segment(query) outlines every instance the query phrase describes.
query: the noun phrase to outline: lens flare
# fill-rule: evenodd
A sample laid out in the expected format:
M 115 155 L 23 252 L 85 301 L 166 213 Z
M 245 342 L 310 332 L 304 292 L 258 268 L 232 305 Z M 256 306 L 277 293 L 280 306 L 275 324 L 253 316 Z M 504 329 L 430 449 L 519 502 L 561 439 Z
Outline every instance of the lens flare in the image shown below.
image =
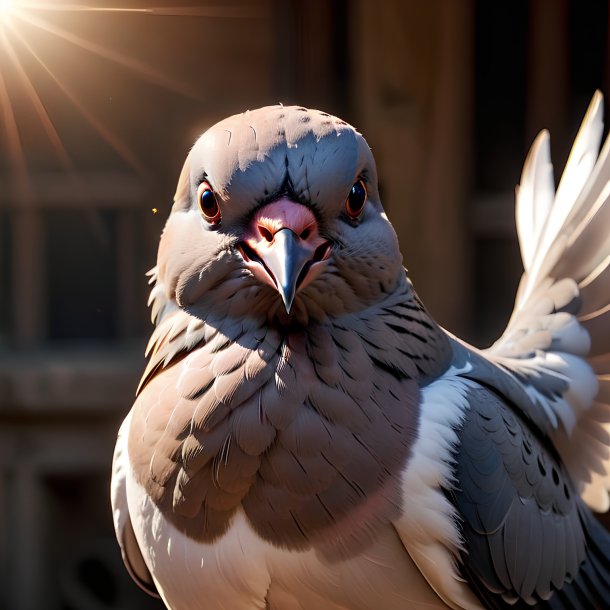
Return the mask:
M 8 19 L 13 15 L 16 10 L 17 6 L 17 0 L 0 0 L 0 20 L 4 21 Z
M 43 95 L 44 87 L 40 80 L 41 74 L 45 75 L 73 109 L 94 129 L 98 136 L 120 156 L 124 162 L 139 174 L 146 175 L 147 169 L 135 153 L 82 99 L 82 91 L 77 81 L 71 80 L 64 70 L 57 71 L 51 57 L 47 58 L 36 43 L 36 31 L 55 39 L 58 45 L 68 45 L 76 52 L 98 56 L 122 69 L 129 71 L 140 79 L 187 98 L 203 102 L 201 88 L 181 81 L 143 60 L 108 47 L 58 24 L 66 22 L 56 19 L 60 13 L 80 13 L 85 20 L 87 12 L 93 20 L 103 15 L 139 14 L 144 19 L 163 19 L 169 17 L 205 19 L 256 19 L 261 15 L 249 5 L 202 5 L 190 7 L 146 7 L 98 6 L 58 0 L 0 0 L 0 130 L 6 137 L 0 140 L 0 154 L 8 152 L 9 168 L 14 192 L 20 194 L 18 198 L 27 199 L 28 171 L 25 144 L 18 121 L 23 119 L 23 112 L 15 112 L 21 108 L 12 104 L 19 99 L 28 100 L 50 143 L 63 170 L 73 171 L 75 164 L 62 139 L 60 131 L 47 110 Z

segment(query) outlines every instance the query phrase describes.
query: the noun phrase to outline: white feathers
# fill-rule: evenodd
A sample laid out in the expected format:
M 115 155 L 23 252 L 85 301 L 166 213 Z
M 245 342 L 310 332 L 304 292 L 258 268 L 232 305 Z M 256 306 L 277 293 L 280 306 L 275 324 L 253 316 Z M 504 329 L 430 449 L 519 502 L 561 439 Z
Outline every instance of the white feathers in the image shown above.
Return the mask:
M 554 188 L 553 169 L 550 158 L 550 140 L 548 131 L 544 130 L 537 137 L 529 153 L 525 163 L 520 185 L 516 190 L 516 220 L 522 259 L 526 272 L 530 269 L 540 237 L 553 202 L 554 194 Z
M 535 141 L 526 160 L 516 200 L 516 218 L 524 271 L 512 317 L 502 337 L 486 352 L 489 357 L 518 373 L 530 398 L 543 408 L 555 433 L 553 439 L 565 463 L 590 506 L 604 510 L 609 507 L 610 475 L 610 442 L 605 442 L 608 412 L 604 402 L 592 407 L 599 386 L 595 375 L 585 358 L 595 357 L 597 375 L 610 374 L 610 169 L 610 140 L 606 140 L 598 159 L 598 153 L 603 131 L 603 97 L 596 91 L 576 138 L 556 193 L 554 193 L 548 132 L 542 132 Z
M 580 207 L 587 202 L 586 198 L 578 198 L 586 184 L 595 164 L 603 130 L 603 96 L 596 91 L 576 138 L 558 188 L 553 201 L 553 180 L 548 133 L 544 132 L 537 138 L 527 159 L 524 168 L 517 203 L 517 223 L 521 250 L 527 279 L 516 304 L 518 308 L 525 303 L 550 265 L 555 263 L 560 238 L 571 226 L 566 221 L 577 216 Z
M 255 532 L 242 511 L 236 513 L 226 534 L 209 545 L 188 538 L 167 521 L 130 472 L 127 477 L 127 493 L 136 537 L 153 575 L 158 575 L 157 587 L 168 608 L 196 610 L 263 610 L 269 607 L 294 608 L 312 608 L 327 610 L 383 608 L 387 610 L 403 610 L 407 608 L 439 608 L 443 606 L 406 553 L 394 531 L 389 527 L 380 534 L 372 546 L 364 552 L 340 561 L 326 558 L 317 550 L 291 551 L 275 546 L 261 539 Z
M 129 513 L 127 505 L 127 498 L 125 484 L 125 478 L 128 468 L 127 445 L 127 439 L 131 418 L 131 411 L 123 422 L 120 428 L 114 454 L 112 467 L 111 494 L 111 501 L 115 531 L 118 533 L 123 531 L 129 519 Z
M 170 313 L 178 309 L 174 300 L 169 298 L 166 293 L 165 286 L 159 279 L 158 274 L 158 268 L 156 266 L 147 273 L 149 277 L 149 285 L 152 286 L 147 305 L 151 308 L 151 320 L 156 326 Z
M 243 516 L 236 517 L 234 525 L 224 539 L 222 544 L 210 545 L 200 544 L 189 539 L 168 522 L 143 489 L 135 481 L 132 474 L 127 481 L 127 493 L 136 537 L 153 575 L 163 575 L 162 584 L 157 581 L 157 588 L 168 608 L 197 608 L 248 610 L 265 608 L 264 600 L 269 586 L 270 577 L 262 555 L 263 543 L 246 524 Z
M 449 606 L 455 609 L 471 609 L 480 608 L 479 602 L 459 576 L 455 561 L 461 547 L 461 541 L 454 508 L 441 491 L 441 487 L 450 488 L 455 484 L 452 475 L 453 455 L 459 428 L 468 405 L 466 393 L 475 384 L 467 379 L 454 376 L 455 371 L 449 370 L 445 375 L 423 389 L 421 396 L 421 414 L 419 436 L 413 447 L 413 453 L 403 477 L 403 514 L 395 525 L 405 547 L 432 587 Z

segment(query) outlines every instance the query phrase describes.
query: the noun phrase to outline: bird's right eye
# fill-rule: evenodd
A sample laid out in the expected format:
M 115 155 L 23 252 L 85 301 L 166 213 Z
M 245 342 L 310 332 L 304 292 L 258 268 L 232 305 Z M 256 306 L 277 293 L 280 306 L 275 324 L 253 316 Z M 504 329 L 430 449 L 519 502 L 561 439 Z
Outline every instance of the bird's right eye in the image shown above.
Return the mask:
M 367 190 L 363 180 L 359 179 L 352 187 L 345 203 L 345 209 L 349 218 L 354 220 L 358 219 L 362 212 L 367 199 Z
M 198 188 L 197 197 L 200 209 L 205 220 L 211 224 L 218 224 L 221 218 L 221 214 L 215 193 L 207 182 L 202 182 Z

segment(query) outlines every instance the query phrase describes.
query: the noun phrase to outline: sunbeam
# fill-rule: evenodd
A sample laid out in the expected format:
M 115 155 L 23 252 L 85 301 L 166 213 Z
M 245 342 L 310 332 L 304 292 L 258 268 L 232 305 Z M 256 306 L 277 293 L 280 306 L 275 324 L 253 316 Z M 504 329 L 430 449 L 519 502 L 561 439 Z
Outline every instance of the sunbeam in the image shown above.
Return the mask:
M 61 93 L 107 145 L 113 149 L 122 160 L 142 176 L 149 177 L 150 173 L 138 157 L 89 107 L 81 98 L 78 87 L 57 75 L 50 60 L 28 41 L 29 32 L 22 25 L 44 31 L 64 43 L 107 60 L 136 75 L 139 79 L 198 102 L 203 101 L 202 90 L 172 77 L 146 62 L 129 54 L 124 54 L 58 25 L 53 19 L 53 14 L 63 13 L 118 14 L 131 14 L 155 17 L 187 17 L 240 19 L 261 17 L 260 10 L 247 6 L 232 4 L 218 6 L 170 7 L 157 6 L 136 8 L 116 6 L 100 6 L 50 1 L 42 2 L 23 0 L 0 0 L 0 78 L 0 125 L 5 133 L 3 148 L 7 151 L 16 194 L 22 199 L 29 195 L 27 157 L 22 139 L 14 104 L 18 98 L 12 88 L 17 83 L 31 105 L 64 171 L 68 174 L 75 174 L 75 163 L 62 139 L 61 130 L 50 116 L 45 100 L 47 93 L 33 78 L 23 57 L 24 52 L 30 55 Z M 17 80 L 8 78 L 9 72 L 17 76 Z
M 157 7 L 139 8 L 117 7 L 103 7 L 74 4 L 64 4 L 29 2 L 18 2 L 19 7 L 28 11 L 61 12 L 86 12 L 109 13 L 132 13 L 157 16 L 187 16 L 217 18 L 244 18 L 249 19 L 259 17 L 261 12 L 254 7 L 238 5 L 188 7 Z M 0 10 L 3 2 L 9 6 L 13 6 L 17 0 L 0 0 Z
M 4 70 L 0 69 L 0 108 L 2 124 L 5 131 L 10 163 L 13 176 L 14 195 L 20 200 L 28 198 L 31 194 L 28 184 L 27 175 L 27 167 L 16 119 L 7 86 L 3 74 Z M 3 47 L 6 47 L 6 33 L 0 30 L 0 39 Z
M 8 16 L 13 12 L 15 8 L 15 4 L 14 0 L 0 0 L 0 18 L 4 18 Z
M 82 104 L 79 100 L 55 74 L 17 29 L 13 28 L 12 30 L 14 34 L 25 48 L 35 59 L 77 110 L 112 149 L 135 170 L 144 177 L 148 177 L 149 172 L 137 157 L 122 141 Z
M 59 157 L 62 165 L 66 170 L 73 170 L 73 164 L 50 117 L 49 116 L 36 89 L 27 74 L 13 46 L 7 36 L 3 36 L 3 45 L 20 79 L 29 98 L 33 105 L 47 135 L 52 145 Z
M 35 17 L 19 9 L 16 14 L 24 21 L 83 49 L 132 70 L 142 78 L 172 91 L 183 95 L 196 101 L 203 101 L 202 96 L 191 88 L 164 75 L 142 62 L 130 57 L 125 57 L 119 53 L 110 50 L 98 44 L 92 42 L 56 26 L 43 19 Z

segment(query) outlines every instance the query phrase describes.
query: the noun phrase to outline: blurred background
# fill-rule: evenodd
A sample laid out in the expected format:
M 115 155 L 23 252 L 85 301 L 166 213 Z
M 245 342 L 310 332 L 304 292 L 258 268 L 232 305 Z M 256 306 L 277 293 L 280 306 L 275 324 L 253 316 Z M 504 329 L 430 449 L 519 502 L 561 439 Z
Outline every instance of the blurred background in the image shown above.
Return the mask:
M 109 11 L 108 3 L 0 0 L 0 608 L 14 610 L 83 610 L 159 608 L 160 604 L 140 593 L 125 572 L 114 538 L 108 496 L 110 465 L 117 428 L 130 406 L 144 362 L 143 349 L 150 330 L 145 272 L 154 265 L 157 241 L 170 208 L 176 181 L 189 147 L 204 129 L 229 114 L 279 101 L 318 107 L 347 119 L 366 136 L 377 158 L 384 204 L 399 234 L 405 259 L 419 293 L 437 319 L 450 330 L 482 347 L 496 339 L 508 317 L 521 269 L 513 219 L 514 191 L 528 148 L 539 129 L 550 128 L 556 173 L 563 168 L 571 142 L 595 88 L 610 94 L 609 3 L 604 0 L 460 0 L 247 0 L 195 2 L 184 0 L 116 0 Z

